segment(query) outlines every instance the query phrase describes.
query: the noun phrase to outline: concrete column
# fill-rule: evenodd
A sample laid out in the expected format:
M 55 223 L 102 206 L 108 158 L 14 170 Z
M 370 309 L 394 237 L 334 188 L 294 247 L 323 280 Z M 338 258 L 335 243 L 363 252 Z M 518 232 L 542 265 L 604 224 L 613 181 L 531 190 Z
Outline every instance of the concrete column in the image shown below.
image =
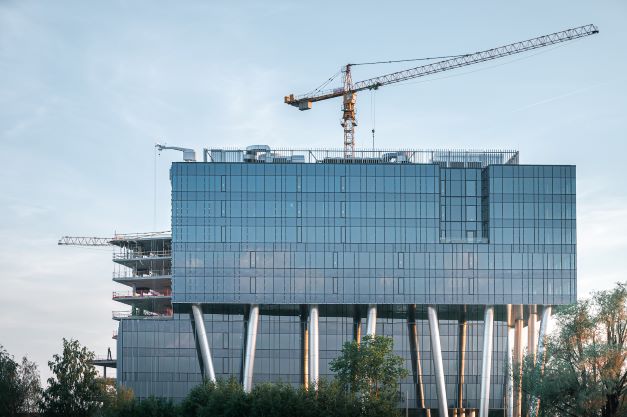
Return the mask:
M 377 308 L 376 304 L 371 304 L 368 306 L 367 323 L 367 335 L 375 336 L 376 332 Z
M 514 399 L 514 417 L 522 417 L 522 394 L 520 378 L 522 373 L 523 347 L 522 340 L 522 334 L 524 323 L 523 305 L 518 305 L 512 310 L 516 312 L 514 324 L 514 340 L 513 363 L 513 372 L 515 372 L 518 378 L 518 382 L 514 386 L 514 391 L 513 395 Z
M 192 311 L 194 319 L 196 333 L 201 353 L 201 357 L 203 362 L 203 373 L 204 378 L 214 383 L 216 380 L 213 364 L 208 341 L 204 323 L 202 309 L 200 304 L 192 304 Z
M 528 330 L 528 352 L 533 358 L 535 363 L 536 356 L 537 342 L 538 342 L 536 325 L 537 321 L 537 305 L 529 305 Z
M 545 360 L 545 339 L 552 311 L 552 306 L 545 306 L 543 310 L 537 349 L 536 372 L 539 372 L 542 376 Z M 540 400 L 536 397 L 532 397 L 530 403 L 529 410 L 529 417 L 537 417 L 539 410 L 539 406 Z
M 258 323 L 259 313 L 259 306 L 255 304 L 250 306 L 250 310 L 248 323 L 246 343 L 246 350 L 244 367 L 243 386 L 245 392 L 249 393 L 252 389 L 253 375 L 254 363 L 256 348 L 256 340 Z
M 488 417 L 489 409 L 490 389 L 491 371 L 493 330 L 494 310 L 494 306 L 486 306 L 484 317 L 484 331 L 482 368 L 481 383 L 480 406 L 479 413 L 480 417 Z
M 448 417 L 448 408 L 446 395 L 445 382 L 443 368 L 442 354 L 440 340 L 439 326 L 436 308 L 430 305 L 427 308 L 431 339 L 432 356 L 435 370 L 435 376 L 437 394 L 438 398 L 439 412 L 439 417 Z
M 507 364 L 506 387 L 506 417 L 513 417 L 514 412 L 513 377 L 514 367 L 513 363 L 514 343 L 515 332 L 512 305 L 507 305 L 507 321 L 508 325 L 507 342 Z
M 415 319 L 416 313 L 416 305 L 411 303 L 408 307 L 408 327 L 410 351 L 413 379 L 415 389 L 417 408 L 424 410 L 424 414 L 426 417 L 430 417 L 430 410 L 425 408 L 423 379 L 420 355 L 420 349 L 419 340 L 417 332 L 417 327 Z
M 319 318 L 318 305 L 310 305 L 309 312 L 309 357 L 310 361 L 309 368 L 309 383 L 315 388 L 319 378 L 319 337 L 318 320 Z
M 466 308 L 464 305 L 462 313 L 462 317 L 459 321 L 459 334 L 458 357 L 458 391 L 457 395 L 459 415 L 463 415 L 463 391 L 465 372 L 465 357 L 466 343 L 467 329 L 466 312 Z

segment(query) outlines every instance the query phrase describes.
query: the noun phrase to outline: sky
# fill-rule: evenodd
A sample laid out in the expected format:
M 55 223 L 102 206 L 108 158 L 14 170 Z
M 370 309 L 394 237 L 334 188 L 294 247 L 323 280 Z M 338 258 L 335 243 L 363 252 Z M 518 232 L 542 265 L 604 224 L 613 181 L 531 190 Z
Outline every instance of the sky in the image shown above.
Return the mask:
M 347 63 L 453 55 L 486 49 L 590 23 L 598 25 L 600 34 L 557 46 L 379 89 L 358 94 L 356 145 L 372 147 L 371 129 L 376 126 L 375 147 L 397 148 L 519 149 L 521 163 L 577 165 L 578 288 L 580 297 L 625 279 L 623 256 L 627 253 L 627 140 L 627 1 L 529 1 L 518 3 L 497 1 L 397 2 L 295 2 L 111 1 L 107 2 L 0 0 L 0 284 L 0 344 L 18 358 L 25 355 L 38 363 L 44 379 L 50 376 L 46 362 L 61 349 L 62 337 L 77 339 L 102 357 L 110 346 L 115 352 L 111 311 L 126 307 L 111 300 L 111 291 L 125 289 L 112 282 L 111 249 L 56 246 L 60 236 L 99 236 L 170 229 L 168 164 L 182 159 L 179 152 L 154 153 L 155 142 L 195 148 L 258 145 L 301 148 L 342 146 L 339 100 L 315 103 L 311 111 L 300 112 L 283 104 L 283 95 L 310 92 Z M 408 67 L 408 63 L 354 67 L 354 81 Z

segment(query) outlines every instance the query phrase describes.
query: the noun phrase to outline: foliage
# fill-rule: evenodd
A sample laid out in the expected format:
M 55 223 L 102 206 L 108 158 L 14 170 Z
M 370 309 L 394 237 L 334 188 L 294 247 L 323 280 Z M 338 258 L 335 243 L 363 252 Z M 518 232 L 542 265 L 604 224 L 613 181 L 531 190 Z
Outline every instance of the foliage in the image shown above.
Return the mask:
M 104 416 L 114 416 L 119 414 L 123 411 L 131 408 L 135 400 L 133 391 L 130 389 L 123 386 L 117 386 L 115 380 L 111 378 L 101 380 L 103 392 L 103 403 L 101 411 L 99 415 Z
M 95 355 L 85 347 L 81 346 L 78 341 L 63 339 L 63 351 L 62 355 L 55 354 L 48 364 L 55 377 L 48 378 L 48 387 L 43 394 L 42 409 L 45 416 L 81 417 L 93 415 L 100 409 L 105 397 L 105 391 L 102 383 L 97 376 L 95 368 L 92 363 Z
M 25 391 L 20 382 L 18 369 L 18 365 L 3 347 L 0 345 L 0 415 L 5 416 L 17 416 L 21 405 L 25 396 Z
M 393 353 L 393 339 L 388 337 L 367 335 L 362 340 L 360 344 L 355 341 L 347 342 L 343 345 L 342 351 L 339 357 L 330 362 L 330 369 L 336 373 L 337 380 L 347 391 L 357 398 L 384 398 L 394 402 L 397 395 L 397 387 L 399 380 L 407 375 L 407 371 L 403 365 L 403 358 Z
M 19 369 L 19 379 L 24 391 L 24 396 L 21 408 L 22 413 L 33 414 L 39 412 L 39 405 L 41 401 L 42 393 L 40 378 L 37 366 L 34 362 L 30 361 L 25 357 L 23 357 Z
M 544 368 L 539 370 L 531 357 L 526 357 L 523 366 L 522 390 L 530 396 L 541 398 L 540 416 L 570 417 L 584 416 L 613 417 L 627 416 L 627 284 L 618 284 L 613 290 L 597 292 L 589 299 L 559 309 L 556 315 L 558 329 L 556 334 L 546 338 L 546 358 Z
M 34 413 L 38 411 L 38 404 L 41 394 L 41 390 L 39 377 L 36 365 L 24 356 L 20 365 L 8 353 L 0 344 L 0 415 L 10 417 L 30 413 Z
M 151 397 L 140 401 L 136 400 L 124 401 L 111 406 L 111 404 L 104 406 L 99 416 L 106 417 L 178 417 L 186 414 L 181 414 L 178 407 L 170 401 L 160 398 Z
M 245 416 L 249 415 L 250 409 L 250 404 L 248 396 L 244 393 L 243 388 L 233 378 L 227 381 L 220 380 L 216 383 L 206 382 L 194 388 L 188 395 L 181 405 L 182 415 L 191 416 L 202 416 L 206 415 L 215 416 Z

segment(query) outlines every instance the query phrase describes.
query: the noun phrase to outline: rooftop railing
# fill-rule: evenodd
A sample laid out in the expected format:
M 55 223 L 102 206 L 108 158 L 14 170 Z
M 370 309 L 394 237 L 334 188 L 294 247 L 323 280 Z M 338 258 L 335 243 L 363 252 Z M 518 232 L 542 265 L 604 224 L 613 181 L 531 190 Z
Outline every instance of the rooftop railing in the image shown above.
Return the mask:
M 421 150 L 415 149 L 356 149 L 350 157 L 346 157 L 343 149 L 297 149 L 281 148 L 271 149 L 264 145 L 256 145 L 246 149 L 236 148 L 206 149 L 207 162 L 278 163 L 337 163 L 360 164 L 399 163 L 430 164 L 437 164 L 454 167 L 483 167 L 493 164 L 519 164 L 519 152 L 515 150 L 478 150 L 444 149 Z

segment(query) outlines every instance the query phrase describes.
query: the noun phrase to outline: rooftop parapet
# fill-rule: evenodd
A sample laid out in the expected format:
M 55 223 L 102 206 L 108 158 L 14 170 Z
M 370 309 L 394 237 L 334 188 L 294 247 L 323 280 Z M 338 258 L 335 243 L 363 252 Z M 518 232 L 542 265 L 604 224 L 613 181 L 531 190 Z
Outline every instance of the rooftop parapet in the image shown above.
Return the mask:
M 365 164 L 398 163 L 427 164 L 438 164 L 445 167 L 458 167 L 481 168 L 495 164 L 504 164 L 517 165 L 519 161 L 519 152 L 515 150 L 475 150 L 445 149 L 422 150 L 412 149 L 359 149 L 354 151 L 354 155 L 350 157 L 344 157 L 344 149 L 297 149 L 281 148 L 271 149 L 266 145 L 253 145 L 245 149 L 237 148 L 224 148 L 204 149 L 204 162 L 256 163 L 300 163 Z

